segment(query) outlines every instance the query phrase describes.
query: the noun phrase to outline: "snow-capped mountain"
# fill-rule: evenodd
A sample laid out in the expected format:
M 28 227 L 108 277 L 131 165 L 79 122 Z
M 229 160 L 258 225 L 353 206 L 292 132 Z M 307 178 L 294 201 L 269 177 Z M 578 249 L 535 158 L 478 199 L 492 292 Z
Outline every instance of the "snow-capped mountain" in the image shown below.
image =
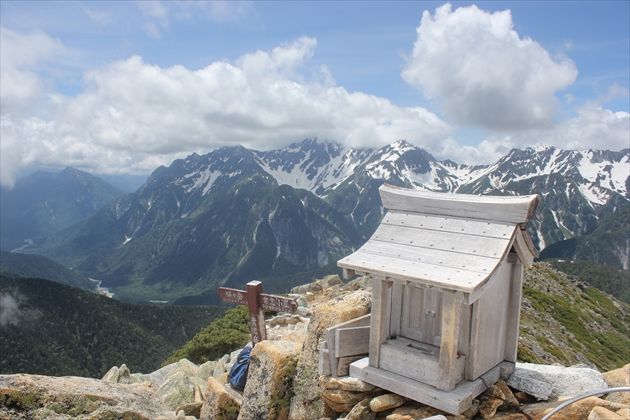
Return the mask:
M 617 152 L 597 150 L 578 151 L 558 149 L 554 147 L 515 149 L 492 165 L 470 166 L 448 161 L 439 161 L 425 151 L 405 141 L 399 141 L 378 149 L 345 149 L 337 144 L 306 140 L 272 152 L 256 152 L 257 163 L 279 183 L 307 189 L 322 197 L 339 209 L 368 236 L 378 222 L 379 212 L 369 215 L 361 201 L 376 201 L 365 195 L 377 194 L 372 183 L 385 181 L 400 185 L 434 191 L 479 194 L 540 194 L 544 200 L 531 227 L 534 238 L 541 249 L 550 243 L 588 233 L 594 229 L 600 216 L 628 200 L 630 185 L 630 153 L 628 149 Z
M 514 150 L 492 165 L 470 166 L 435 159 L 431 154 L 404 141 L 373 149 L 346 148 L 334 143 L 305 140 L 282 149 L 264 152 L 250 150 L 240 146 L 220 148 L 204 155 L 194 154 L 157 169 L 137 192 L 123 196 L 91 218 L 59 235 L 44 252 L 113 287 L 118 295 L 132 298 L 169 299 L 209 292 L 222 284 L 234 284 L 255 278 L 266 278 L 269 287 L 287 288 L 293 280 L 332 269 L 336 260 L 361 244 L 375 229 L 384 214 L 377 188 L 384 182 L 433 191 L 481 194 L 539 194 L 544 198 L 530 229 L 540 249 L 552 243 L 593 232 L 600 219 L 628 203 L 630 151 L 566 151 L 553 148 Z
M 117 291 L 117 296 L 142 300 L 169 300 L 211 292 L 222 284 L 242 286 L 244 282 L 254 279 L 267 279 L 265 289 L 273 292 L 285 286 L 278 280 L 294 275 L 301 272 L 300 279 L 329 272 L 338 259 L 360 244 L 360 237 L 353 226 L 328 203 L 309 191 L 279 184 L 257 163 L 253 152 L 241 147 L 229 147 L 215 150 L 202 156 L 194 154 L 184 159 L 174 161 L 170 166 L 158 168 L 137 192 L 123 196 L 83 223 L 64 232 L 42 252 L 73 267 Z

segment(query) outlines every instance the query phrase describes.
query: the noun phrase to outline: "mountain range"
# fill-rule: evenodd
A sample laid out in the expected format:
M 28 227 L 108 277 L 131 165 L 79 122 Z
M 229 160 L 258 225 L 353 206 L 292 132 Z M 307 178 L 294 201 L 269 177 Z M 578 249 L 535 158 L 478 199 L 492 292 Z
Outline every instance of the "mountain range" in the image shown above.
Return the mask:
M 57 262 L 40 255 L 0 251 L 0 273 L 10 274 L 15 277 L 34 278 L 39 278 L 90 291 L 97 291 L 97 284 L 77 271 L 72 270 Z
M 270 290 L 286 290 L 297 277 L 303 282 L 323 272 L 334 270 L 336 260 L 362 244 L 376 228 L 383 214 L 377 188 L 384 182 L 431 191 L 496 195 L 541 194 L 542 202 L 529 229 L 539 250 L 559 241 L 582 237 L 596 230 L 602 219 L 614 217 L 618 210 L 628 205 L 630 185 L 630 149 L 617 152 L 596 150 L 581 151 L 541 148 L 514 149 L 494 164 L 472 166 L 437 160 L 424 150 L 401 140 L 380 148 L 345 148 L 338 144 L 310 139 L 280 149 L 260 152 L 239 146 L 221 148 L 204 155 L 194 154 L 157 169 L 135 193 L 122 195 L 87 219 L 59 232 L 42 247 L 32 249 L 50 256 L 113 288 L 119 296 L 137 300 L 158 299 L 170 300 L 212 292 L 219 285 L 240 285 L 252 279 L 262 279 Z M 621 266 L 628 257 L 627 251 L 608 262 Z M 600 244 L 602 253 L 606 247 L 620 249 L 615 244 Z
M 85 172 L 72 168 L 66 168 L 59 172 L 38 171 L 18 180 L 13 188 L 0 188 L 0 249 L 10 250 L 42 242 L 44 238 L 91 216 L 98 210 L 118 197 L 122 192 L 101 179 Z

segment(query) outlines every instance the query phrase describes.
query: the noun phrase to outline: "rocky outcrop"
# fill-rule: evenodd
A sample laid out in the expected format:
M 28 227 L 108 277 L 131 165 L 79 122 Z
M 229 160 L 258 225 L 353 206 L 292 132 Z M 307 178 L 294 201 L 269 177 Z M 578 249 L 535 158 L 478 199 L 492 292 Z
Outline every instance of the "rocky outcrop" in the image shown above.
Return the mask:
M 207 391 L 205 395 L 203 405 L 200 412 L 200 420 L 236 420 L 238 417 L 242 401 L 239 395 L 234 391 L 230 393 L 229 389 L 214 378 L 208 378 Z
M 306 337 L 298 364 L 296 376 L 294 382 L 294 396 L 291 402 L 290 417 L 297 420 L 307 420 L 325 417 L 332 415 L 330 408 L 322 401 L 319 385 L 318 362 L 319 348 L 324 339 L 326 329 L 336 324 L 367 314 L 370 307 L 370 292 L 366 290 L 358 290 L 352 293 L 348 292 L 340 294 L 333 288 L 323 288 L 319 294 L 306 295 L 312 299 L 311 305 L 313 314 L 309 323 Z
M 533 364 L 529 363 L 517 363 L 515 371 L 509 378 L 508 383 L 510 386 L 518 390 L 523 391 L 541 400 L 554 399 L 565 397 L 574 396 L 589 391 L 608 387 L 601 373 L 593 369 L 581 367 L 569 367 Z
M 94 379 L 78 377 L 54 377 L 16 374 L 18 375 L 0 375 L 0 418 L 21 419 L 42 419 L 46 418 L 67 419 L 124 418 L 143 419 L 174 418 L 172 410 L 162 403 L 153 388 L 147 384 L 117 384 Z
M 238 419 L 243 420 L 254 419 L 288 419 L 289 409 L 293 386 L 293 379 L 301 347 L 297 343 L 289 341 L 264 341 L 255 345 L 252 351 L 246 385 L 243 394 L 243 404 Z

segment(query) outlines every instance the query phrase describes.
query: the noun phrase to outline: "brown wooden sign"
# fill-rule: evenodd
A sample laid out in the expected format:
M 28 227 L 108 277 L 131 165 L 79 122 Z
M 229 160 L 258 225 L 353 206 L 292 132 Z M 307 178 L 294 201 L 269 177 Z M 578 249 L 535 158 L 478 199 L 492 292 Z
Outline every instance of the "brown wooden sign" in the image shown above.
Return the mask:
M 242 290 L 230 288 L 220 287 L 218 291 L 220 299 L 226 302 L 241 305 L 247 305 L 249 309 L 250 319 L 250 329 L 253 344 L 266 339 L 266 331 L 264 319 L 264 310 L 295 313 L 297 310 L 297 302 L 293 299 L 272 295 L 262 293 L 262 283 L 259 281 L 252 281 L 247 284 L 246 290 Z

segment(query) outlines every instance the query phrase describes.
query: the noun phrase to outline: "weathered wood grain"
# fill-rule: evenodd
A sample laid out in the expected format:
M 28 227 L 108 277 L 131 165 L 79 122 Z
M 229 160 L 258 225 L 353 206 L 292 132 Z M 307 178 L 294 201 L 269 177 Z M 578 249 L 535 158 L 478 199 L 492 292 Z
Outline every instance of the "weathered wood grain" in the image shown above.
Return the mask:
M 369 326 L 360 326 L 362 327 L 339 328 L 335 329 L 335 357 L 340 358 L 340 357 L 353 356 L 363 354 L 368 354 L 369 350 L 370 328 Z
M 460 294 L 452 293 L 444 293 L 442 297 L 442 315 L 441 338 L 439 362 L 438 381 L 437 388 L 446 391 L 451 391 L 463 377 L 463 369 L 460 370 L 461 363 L 458 363 L 458 344 L 461 314 L 461 306 L 462 298 Z
M 422 403 L 426 404 L 454 415 L 458 415 L 470 407 L 473 399 L 487 389 L 488 385 L 496 382 L 499 378 L 502 364 L 495 366 L 475 381 L 463 381 L 453 390 L 449 392 L 439 390 L 434 387 L 397 374 L 369 366 L 368 359 L 364 358 L 350 364 L 350 375 L 361 380 Z
M 520 321 L 520 312 L 522 295 L 523 273 L 523 265 L 519 263 L 511 264 L 512 268 L 510 279 L 509 299 L 507 312 L 506 327 L 504 360 L 511 362 L 516 362 L 518 345 Z
M 427 214 L 421 214 L 394 210 L 388 212 L 384 217 L 381 223 L 390 225 L 438 231 L 481 236 L 503 239 L 510 237 L 515 229 L 515 223 L 479 220 L 462 217 L 457 217 Z
M 384 183 L 379 189 L 383 205 L 386 209 L 421 213 L 460 217 L 482 220 L 490 220 L 517 223 L 527 222 L 534 212 L 539 200 L 537 195 L 512 197 L 508 196 L 480 196 L 474 195 L 428 192 L 396 187 Z
M 370 365 L 374 367 L 379 367 L 380 357 L 380 352 L 381 344 L 389 338 L 391 297 L 392 281 L 382 276 L 373 276 L 372 283 L 372 307 L 370 331 L 369 353 Z

